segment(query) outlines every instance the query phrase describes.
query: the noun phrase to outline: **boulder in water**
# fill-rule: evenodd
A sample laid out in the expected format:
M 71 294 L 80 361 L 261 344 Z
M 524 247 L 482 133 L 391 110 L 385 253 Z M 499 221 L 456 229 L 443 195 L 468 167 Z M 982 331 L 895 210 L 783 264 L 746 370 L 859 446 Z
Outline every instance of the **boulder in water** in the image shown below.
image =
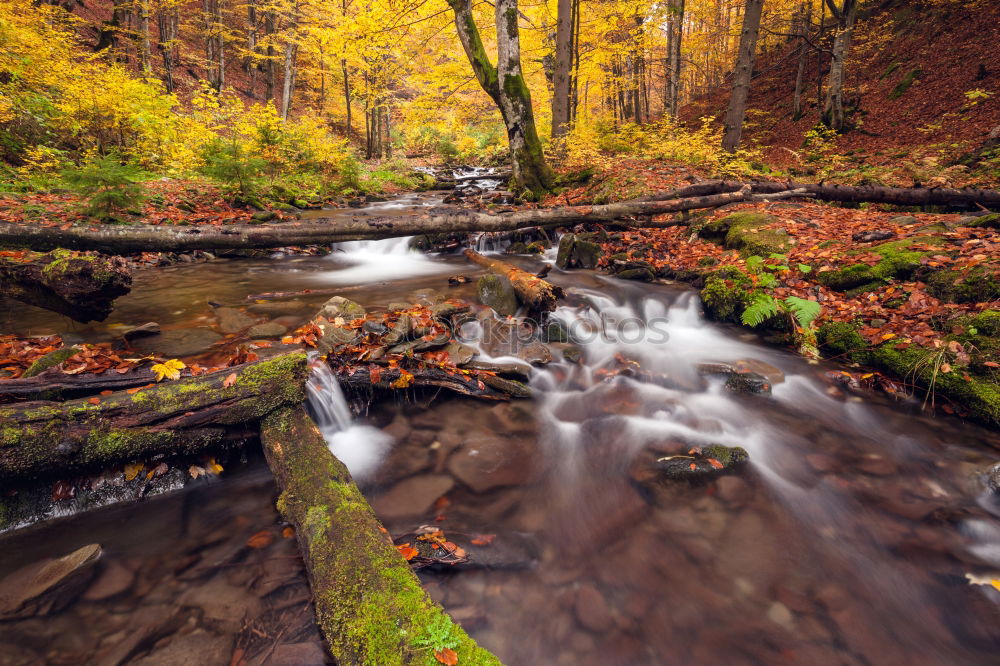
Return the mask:
M 519 305 L 517 295 L 508 279 L 502 276 L 491 274 L 487 274 L 480 278 L 477 285 L 479 300 L 485 305 L 489 306 L 501 316 L 513 316 L 517 312 Z
M 7 620 L 47 615 L 61 610 L 78 597 L 96 573 L 95 565 L 103 552 L 99 544 L 90 544 L 60 558 L 43 560 L 23 567 L 0 581 L 0 620 Z
M 363 317 L 367 314 L 364 307 L 357 303 L 341 296 L 333 296 L 324 303 L 319 312 L 320 316 L 330 319 L 343 318 L 346 322 Z

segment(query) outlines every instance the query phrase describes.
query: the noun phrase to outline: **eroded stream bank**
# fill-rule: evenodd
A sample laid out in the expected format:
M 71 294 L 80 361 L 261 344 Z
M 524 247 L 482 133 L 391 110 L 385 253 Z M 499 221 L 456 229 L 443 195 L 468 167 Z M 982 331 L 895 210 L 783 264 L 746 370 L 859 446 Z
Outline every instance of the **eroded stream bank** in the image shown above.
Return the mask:
M 981 483 L 981 473 L 997 461 L 1000 438 L 986 429 L 916 415 L 915 406 L 847 393 L 826 376 L 837 367 L 817 365 L 758 343 L 754 337 L 701 320 L 697 299 L 685 288 L 620 282 L 585 271 L 553 272 L 548 277 L 571 295 L 556 315 L 567 329 L 597 333 L 578 340 L 579 363 L 563 359 L 568 344 L 551 345 L 554 361 L 532 373 L 535 399 L 494 405 L 426 393 L 414 402 L 363 403 L 349 444 L 359 452 L 353 468 L 380 516 L 395 536 L 434 523 L 472 555 L 470 563 L 442 572 L 422 571 L 427 588 L 478 641 L 510 664 L 808 663 L 889 664 L 992 663 L 1000 643 L 998 591 L 966 579 L 987 580 L 1000 568 L 1000 508 Z M 26 563 L 98 541 L 106 547 L 100 575 L 62 613 L 3 625 L 6 663 L 121 663 L 148 655 L 149 663 L 230 663 L 235 648 L 262 664 L 299 649 L 297 664 L 317 655 L 302 568 L 273 508 L 274 485 L 252 453 L 246 465 L 233 464 L 216 482 L 127 506 L 108 508 L 2 536 L 1 576 Z M 114 333 L 113 325 L 156 320 L 178 340 L 178 357 L 202 352 L 225 339 L 218 307 L 240 306 L 251 293 L 334 288 L 372 310 L 398 301 L 475 296 L 471 284 L 448 287 L 448 275 L 478 273 L 461 258 L 411 256 L 398 241 L 352 246 L 352 262 L 340 256 L 228 260 L 141 273 L 111 325 L 76 331 L 89 342 Z M 713 444 L 745 448 L 751 461 L 730 474 L 661 481 L 656 460 Z M 752 361 L 772 375 L 772 395 L 735 395 L 697 372 L 698 363 Z M 248 314 L 292 328 L 328 296 L 308 295 L 290 299 L 261 300 L 274 311 Z M 41 333 L 48 316 L 16 305 L 7 317 L 17 332 Z M 619 357 L 636 361 L 659 381 L 607 376 Z M 498 356 L 513 350 L 483 339 L 479 348 Z M 117 661 L 128 639 L 143 636 Z M 331 395 L 326 404 L 347 407 Z

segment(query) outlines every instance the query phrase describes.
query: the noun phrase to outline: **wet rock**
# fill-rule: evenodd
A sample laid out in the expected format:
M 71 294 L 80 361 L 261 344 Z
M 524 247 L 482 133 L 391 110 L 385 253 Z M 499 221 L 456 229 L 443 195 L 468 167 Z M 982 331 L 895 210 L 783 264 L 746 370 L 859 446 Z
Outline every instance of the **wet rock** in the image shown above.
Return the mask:
M 504 486 L 519 485 L 526 481 L 531 472 L 531 452 L 525 442 L 518 438 L 483 437 L 467 441 L 461 449 L 452 455 L 448 461 L 448 470 L 461 482 L 477 493 Z
M 438 498 L 444 495 L 454 487 L 454 481 L 449 475 L 428 475 L 409 478 L 399 483 L 385 493 L 379 496 L 373 501 L 372 505 L 379 517 L 385 520 L 393 520 L 424 515 L 428 513 Z
M 814 470 L 821 473 L 828 473 L 836 470 L 838 466 L 836 459 L 826 454 L 812 453 L 805 456 L 806 461 L 810 466 Z
M 724 476 L 716 481 L 717 494 L 718 498 L 730 505 L 740 506 L 748 502 L 752 496 L 752 489 L 744 480 L 736 476 Z
M 779 384 L 785 381 L 785 376 L 782 370 L 768 363 L 755 359 L 742 359 L 735 362 L 733 365 L 737 373 L 743 373 L 752 372 L 765 377 L 772 385 Z
M 79 596 L 96 573 L 95 565 L 103 552 L 99 544 L 90 544 L 60 558 L 44 560 L 30 564 L 10 574 L 0 582 L 0 620 L 6 620 L 48 615 L 64 608 Z
M 856 464 L 857 468 L 863 472 L 875 476 L 890 476 L 896 472 L 896 466 L 894 462 L 887 457 L 873 453 L 864 455 Z
M 771 394 L 771 382 L 764 376 L 754 372 L 736 372 L 728 376 L 725 385 L 726 390 L 735 393 L 758 394 Z
M 270 211 L 258 211 L 251 216 L 250 221 L 251 224 L 260 224 L 269 222 L 273 220 L 277 217 L 277 213 Z
M 219 330 L 226 334 L 236 333 L 253 325 L 256 323 L 256 319 L 248 314 L 238 309 L 229 307 L 218 307 L 214 313 L 217 318 Z
M 749 457 L 745 449 L 741 447 L 730 447 L 716 444 L 704 447 L 692 454 L 688 453 L 676 454 L 657 459 L 656 468 L 662 477 L 669 479 L 696 479 L 717 476 L 737 468 L 746 462 Z
M 897 216 L 890 219 L 887 221 L 891 224 L 903 226 L 906 225 L 918 224 L 920 221 L 919 219 L 913 216 L 903 215 L 905 216 Z
M 521 379 L 529 379 L 533 368 L 529 365 L 518 362 L 506 362 L 500 363 L 489 361 L 474 360 L 465 364 L 466 368 L 471 369 L 482 370 L 495 373 L 499 375 Z
M 178 605 L 199 608 L 202 612 L 203 621 L 208 626 L 224 633 L 235 633 L 239 631 L 245 617 L 257 617 L 263 610 L 263 605 L 260 599 L 243 588 L 232 585 L 220 577 L 214 577 L 204 584 L 191 587 L 178 598 Z
M 98 601 L 111 598 L 123 593 L 131 587 L 135 578 L 134 573 L 116 560 L 108 560 L 100 573 L 83 595 L 84 599 L 91 601 Z
M 539 342 L 531 342 L 524 346 L 518 351 L 517 356 L 521 359 L 533 365 L 540 366 L 546 365 L 552 361 L 552 354 L 548 347 L 544 344 Z
M 312 311 L 312 307 L 302 301 L 294 300 L 288 301 L 266 301 L 262 303 L 255 303 L 248 306 L 248 311 L 256 314 L 260 314 L 274 317 L 286 315 L 301 315 Z
M 161 332 L 161 328 L 159 324 L 155 322 L 147 322 L 147 323 L 128 329 L 122 333 L 122 337 L 127 340 L 131 340 L 140 337 L 156 335 Z
M 473 348 L 453 340 L 445 346 L 444 351 L 447 352 L 452 363 L 459 366 L 463 366 L 470 362 L 476 356 L 476 352 Z
M 377 473 L 374 481 L 380 485 L 391 485 L 397 483 L 403 479 L 428 470 L 432 467 L 434 460 L 434 451 L 425 446 L 407 444 L 394 447 Z
M 1000 493 L 1000 464 L 996 464 L 987 470 L 983 476 L 985 484 L 988 490 L 994 493 Z
M 517 312 L 519 305 L 518 297 L 507 277 L 491 274 L 487 274 L 480 278 L 477 284 L 478 298 L 485 305 L 490 307 L 501 316 L 513 316 Z
M 319 311 L 319 315 L 328 319 L 332 319 L 342 318 L 346 321 L 357 319 L 365 316 L 366 312 L 365 308 L 359 304 L 349 299 L 339 296 L 333 296 L 325 302 Z
M 162 648 L 157 649 L 145 657 L 133 662 L 137 666 L 176 666 L 184 664 L 197 664 L 201 666 L 227 666 L 231 663 L 234 640 L 233 636 L 220 636 L 200 630 L 174 638 Z
M 564 234 L 560 239 L 557 256 L 556 265 L 563 269 L 578 267 L 591 269 L 596 268 L 603 253 L 601 246 L 597 243 L 574 234 Z
M 569 363 L 576 364 L 580 364 L 582 356 L 582 350 L 576 347 L 570 347 L 562 351 L 563 360 Z
M 588 584 L 582 584 L 578 590 L 574 607 L 574 613 L 581 626 L 595 633 L 603 633 L 611 628 L 613 619 L 605 597 L 595 586 Z
M 287 327 L 275 322 L 267 322 L 251 326 L 247 331 L 247 335 L 252 338 L 273 338 L 282 336 L 288 331 Z
M 130 662 L 131 657 L 147 646 L 151 645 L 161 638 L 177 630 L 184 619 L 175 605 L 156 605 L 154 606 L 143 606 L 130 615 L 128 629 L 123 639 L 112 644 L 92 661 L 98 666 L 117 666 Z
M 205 326 L 187 329 L 164 330 L 160 335 L 147 338 L 139 338 L 131 343 L 133 348 L 138 352 L 145 354 L 153 353 L 168 357 L 182 357 L 195 355 L 203 352 L 224 338 L 215 331 Z
M 302 642 L 298 643 L 286 643 L 278 645 L 274 650 L 269 659 L 264 662 L 264 666 L 325 666 L 326 662 L 326 656 L 321 644 L 316 642 Z
M 651 282 L 655 277 L 654 272 L 649 268 L 629 268 L 615 273 L 615 277 L 622 279 Z
M 551 343 L 569 342 L 569 335 L 562 323 L 556 319 L 548 319 L 542 332 L 542 340 Z
M 870 242 L 887 240 L 896 236 L 895 232 L 888 230 L 876 230 L 872 231 L 860 232 L 852 234 L 852 240 L 856 242 Z

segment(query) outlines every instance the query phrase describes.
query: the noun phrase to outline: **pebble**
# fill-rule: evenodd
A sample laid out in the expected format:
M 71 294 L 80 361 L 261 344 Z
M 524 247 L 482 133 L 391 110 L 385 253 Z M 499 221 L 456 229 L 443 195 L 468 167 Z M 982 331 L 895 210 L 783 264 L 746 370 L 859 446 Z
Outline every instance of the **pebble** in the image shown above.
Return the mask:
M 578 590 L 574 607 L 574 612 L 580 625 L 587 629 L 596 633 L 603 633 L 611 628 L 612 620 L 612 615 L 604 595 L 593 585 L 585 582 Z

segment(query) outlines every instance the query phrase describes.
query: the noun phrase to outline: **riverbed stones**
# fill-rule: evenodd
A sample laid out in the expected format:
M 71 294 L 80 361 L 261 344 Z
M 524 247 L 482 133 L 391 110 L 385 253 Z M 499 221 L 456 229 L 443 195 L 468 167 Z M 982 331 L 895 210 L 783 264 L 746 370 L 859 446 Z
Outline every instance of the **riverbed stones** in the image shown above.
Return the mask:
M 91 544 L 82 547 L 62 557 L 42 560 L 23 567 L 0 581 L 0 620 L 7 620 L 47 615 L 61 610 L 78 597 L 96 573 L 96 564 L 102 553 L 101 545 Z
M 428 513 L 438 498 L 444 495 L 454 487 L 454 480 L 449 475 L 428 474 L 407 479 L 397 484 L 385 493 L 374 499 L 372 506 L 379 517 L 387 521 L 419 516 Z
M 209 327 L 196 327 L 194 328 L 167 330 L 156 336 L 136 339 L 132 343 L 132 347 L 138 352 L 144 354 L 155 353 L 164 357 L 173 358 L 196 355 L 206 351 L 210 347 L 224 338 Z
M 105 564 L 97 577 L 83 595 L 83 598 L 89 601 L 99 601 L 112 598 L 126 592 L 132 585 L 135 578 L 134 573 L 123 565 L 117 560 L 112 559 Z
M 264 662 L 264 666 L 323 666 L 327 663 L 325 654 L 320 643 L 314 642 L 300 642 L 298 643 L 285 643 L 277 646 L 269 658 Z
M 288 331 L 287 327 L 272 321 L 251 326 L 247 331 L 247 335 L 251 338 L 273 338 L 282 336 Z
M 297 300 L 290 300 L 286 301 L 278 300 L 250 304 L 247 308 L 249 312 L 273 317 L 289 315 L 301 315 L 307 312 L 311 312 L 312 308 L 305 302 Z
M 202 609 L 204 624 L 225 633 L 235 633 L 240 630 L 244 617 L 255 617 L 261 614 L 264 608 L 260 599 L 243 588 L 232 585 L 222 577 L 213 577 L 204 584 L 192 586 L 182 594 L 178 600 L 179 605 Z
M 255 324 L 257 320 L 250 315 L 236 308 L 228 307 L 220 307 L 215 309 L 214 313 L 217 319 L 218 324 L 218 329 L 225 334 L 231 334 L 239 332 Z
M 525 442 L 518 438 L 506 438 L 488 436 L 468 440 L 448 461 L 448 469 L 455 478 L 475 492 L 480 493 L 503 486 L 520 485 L 526 481 L 531 472 L 531 452 Z
M 612 628 L 612 614 L 604 595 L 594 586 L 590 584 L 584 584 L 578 589 L 574 606 L 574 613 L 581 626 L 595 633 L 602 633 Z
M 160 325 L 156 322 L 148 322 L 141 325 L 130 328 L 122 333 L 122 337 L 127 340 L 131 340 L 137 338 L 147 336 L 158 335 L 161 331 Z
M 233 635 L 221 636 L 201 630 L 197 630 L 189 634 L 176 636 L 164 646 L 155 650 L 145 657 L 133 662 L 138 666 L 175 666 L 181 664 L 198 664 L 202 666 L 225 666 L 231 663 L 234 639 Z
M 341 296 L 333 296 L 325 302 L 319 311 L 318 315 L 331 320 L 342 318 L 347 322 L 366 316 L 366 309 L 356 302 Z
M 517 354 L 520 359 L 535 366 L 541 366 L 549 364 L 552 360 L 552 353 L 546 345 L 540 342 L 531 342 L 521 347 Z
M 782 370 L 768 363 L 755 359 L 741 359 L 733 363 L 733 368 L 739 373 L 743 373 L 752 372 L 765 377 L 773 385 L 779 384 L 785 381 L 785 376 Z
M 513 316 L 517 312 L 519 305 L 518 297 L 509 280 L 503 276 L 492 274 L 488 274 L 481 277 L 477 284 L 478 297 L 481 303 L 490 307 L 498 314 L 502 316 Z

